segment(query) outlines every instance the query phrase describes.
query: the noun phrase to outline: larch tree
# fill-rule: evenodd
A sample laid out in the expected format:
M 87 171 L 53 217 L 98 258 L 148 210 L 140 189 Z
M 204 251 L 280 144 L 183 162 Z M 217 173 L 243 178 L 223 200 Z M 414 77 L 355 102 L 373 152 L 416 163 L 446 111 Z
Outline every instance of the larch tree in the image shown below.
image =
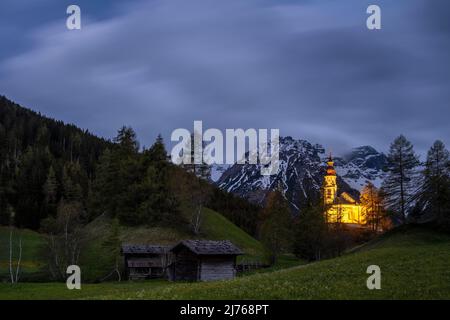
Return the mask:
M 397 215 L 398 215 L 402 223 L 405 223 L 407 217 L 408 209 L 411 203 L 411 198 L 415 193 L 415 185 L 417 181 L 417 168 L 420 163 L 419 158 L 415 153 L 412 145 L 403 135 L 399 135 L 391 144 L 388 156 L 388 162 L 386 170 L 387 174 L 382 186 L 383 192 L 386 196 L 385 201 L 386 207 Z
M 190 160 L 190 164 L 182 164 L 182 166 L 185 170 L 194 174 L 198 177 L 206 180 L 210 180 L 211 176 L 211 166 L 207 164 L 209 159 L 205 158 L 204 149 L 205 151 L 208 146 L 203 142 L 203 138 L 200 132 L 195 131 L 191 136 L 191 140 L 185 144 L 187 144 L 186 148 L 189 149 L 189 144 L 191 149 Z
M 369 181 L 364 187 L 361 193 L 360 200 L 367 223 L 371 227 L 373 231 L 378 231 L 381 225 L 383 217 L 382 197 L 378 189 Z

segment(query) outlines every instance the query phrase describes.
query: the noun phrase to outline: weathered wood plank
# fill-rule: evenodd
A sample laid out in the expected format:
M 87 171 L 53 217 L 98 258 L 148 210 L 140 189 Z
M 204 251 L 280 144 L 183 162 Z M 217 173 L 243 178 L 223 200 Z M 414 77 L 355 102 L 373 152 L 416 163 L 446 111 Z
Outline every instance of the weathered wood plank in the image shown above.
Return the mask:
M 234 259 L 230 259 L 228 256 L 224 258 L 218 258 L 202 259 L 200 280 L 205 281 L 224 280 L 233 279 L 235 275 L 234 263 Z

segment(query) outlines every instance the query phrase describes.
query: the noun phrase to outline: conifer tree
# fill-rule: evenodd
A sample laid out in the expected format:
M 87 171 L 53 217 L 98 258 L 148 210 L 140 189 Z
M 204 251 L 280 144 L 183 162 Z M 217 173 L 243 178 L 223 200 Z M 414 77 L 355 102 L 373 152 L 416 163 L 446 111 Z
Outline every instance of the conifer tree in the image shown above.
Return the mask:
M 430 149 L 427 154 L 427 158 L 424 172 L 423 170 L 422 191 L 421 189 L 420 199 L 423 206 L 423 212 L 427 217 L 437 221 L 438 223 L 450 226 L 450 154 L 442 141 L 437 140 Z
M 418 156 L 414 152 L 413 146 L 403 135 L 399 135 L 391 144 L 388 156 L 387 175 L 382 185 L 383 191 L 386 197 L 385 201 L 387 208 L 399 216 L 402 223 L 405 223 L 407 217 L 408 209 L 411 203 L 411 198 L 414 194 L 416 190 L 415 185 L 417 177 L 417 166 L 420 165 Z
M 105 213 L 113 216 L 115 211 L 116 199 L 113 195 L 117 194 L 114 179 L 116 179 L 118 172 L 118 168 L 112 163 L 112 154 L 110 149 L 106 149 L 102 156 L 100 158 L 97 167 L 97 171 L 95 179 L 93 183 L 91 192 L 89 196 L 89 218 L 92 219 Z
M 81 186 L 77 178 L 79 179 L 80 172 L 79 167 L 67 164 L 66 164 L 63 169 L 62 183 L 63 191 L 63 196 L 65 200 L 69 201 L 73 201 L 82 202 L 83 198 L 83 191 Z
M 173 169 L 171 165 L 168 161 L 167 152 L 161 135 L 158 135 L 157 139 L 150 149 L 144 153 L 146 173 L 144 183 L 144 187 L 148 190 L 147 197 L 141 208 L 147 212 L 144 215 L 148 217 L 153 221 L 165 224 L 175 223 L 181 221 L 181 214 L 179 208 L 179 203 L 171 187 L 171 178 Z
M 138 223 L 130 217 L 136 214 L 136 208 L 139 203 L 135 189 L 137 184 L 142 180 L 142 174 L 139 164 L 138 143 L 136 139 L 136 134 L 132 128 L 123 126 L 119 131 L 117 135 L 114 139 L 115 144 L 114 147 L 104 153 L 100 159 L 97 169 L 97 175 L 93 185 L 93 189 L 90 196 L 91 218 L 102 214 L 106 214 L 113 218 L 118 217 L 123 222 L 129 224 Z
M 94 177 L 95 166 L 101 153 L 110 143 L 74 126 L 50 119 L 30 110 L 18 106 L 4 97 L 0 96 L 0 224 L 8 224 L 5 208 L 9 206 L 16 212 L 15 219 L 16 226 L 38 229 L 41 221 L 48 215 L 56 215 L 56 205 L 63 194 L 62 183 L 61 184 L 63 167 L 69 163 L 79 166 L 77 175 L 74 170 L 69 170 L 69 176 L 73 183 L 81 187 L 83 199 L 87 194 L 89 186 L 87 177 Z
M 148 151 L 148 159 L 153 162 L 163 166 L 166 164 L 168 159 L 166 150 L 163 138 L 162 138 L 161 134 L 159 134 L 155 142 Z
M 55 171 L 54 172 L 53 166 L 50 166 L 46 181 L 44 185 L 43 189 L 45 196 L 46 202 L 49 203 L 55 203 L 57 199 L 56 200 L 57 194 L 57 183 Z
M 272 264 L 276 263 L 279 254 L 289 249 L 292 242 L 292 222 L 293 222 L 289 205 L 287 201 L 283 196 L 280 190 L 276 190 L 269 193 L 267 197 L 265 206 L 261 213 L 261 218 L 260 237 L 262 241 L 270 251 L 270 259 Z
M 205 144 L 202 139 L 203 139 L 202 134 L 196 131 L 191 135 L 190 143 L 191 151 L 190 160 L 190 164 L 183 164 L 182 166 L 185 170 L 194 174 L 198 177 L 207 180 L 211 180 L 211 166 L 207 164 L 207 160 L 204 156 L 203 150 L 205 149 Z M 200 159 L 200 163 L 196 163 L 196 159 Z
M 302 259 L 313 261 L 320 260 L 326 256 L 326 244 L 328 233 L 325 212 L 326 207 L 323 205 L 323 201 L 315 203 L 313 202 L 310 203 L 300 211 L 295 223 L 293 251 L 296 256 Z
M 43 191 L 45 198 L 45 206 L 48 211 L 48 214 L 54 216 L 56 213 L 57 198 L 58 192 L 58 188 L 56 176 L 53 166 L 50 166 L 46 181 L 43 187 Z
M 139 147 L 137 140 L 135 131 L 130 127 L 123 126 L 118 132 L 117 136 L 114 138 L 114 142 L 118 144 L 122 153 L 130 155 L 134 154 L 138 151 Z

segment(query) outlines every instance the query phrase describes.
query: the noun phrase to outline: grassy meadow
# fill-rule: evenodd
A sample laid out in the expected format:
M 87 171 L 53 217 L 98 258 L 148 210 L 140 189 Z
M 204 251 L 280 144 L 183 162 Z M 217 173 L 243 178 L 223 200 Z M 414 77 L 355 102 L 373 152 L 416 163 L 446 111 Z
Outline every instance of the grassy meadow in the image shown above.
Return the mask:
M 13 259 L 14 263 L 18 259 L 19 251 L 19 238 L 23 239 L 22 240 L 21 274 L 22 280 L 32 280 L 41 276 L 46 263 L 44 248 L 45 242 L 45 238 L 41 235 L 33 231 L 13 228 Z M 9 276 L 9 259 L 10 249 L 9 245 L 10 241 L 10 228 L 0 226 L 0 282 Z
M 230 240 L 243 250 L 246 254 L 237 259 L 247 261 L 265 261 L 267 254 L 262 244 L 230 221 L 222 215 L 205 207 L 202 227 L 199 234 L 196 238 L 187 230 L 165 227 L 120 227 L 120 238 L 123 243 L 139 243 L 171 245 L 181 240 L 194 238 L 216 240 Z M 107 238 L 110 231 L 111 220 L 104 217 L 100 217 L 87 225 L 85 229 L 87 235 L 84 248 L 81 253 L 79 264 L 83 272 L 84 282 L 97 282 L 110 274 L 115 262 L 115 257 L 103 244 Z M 45 250 L 46 236 L 42 234 L 29 230 L 13 229 L 13 263 L 17 261 L 19 252 L 18 241 L 22 237 L 21 279 L 26 282 L 45 281 L 50 281 L 49 275 L 45 268 L 47 259 Z M 0 282 L 9 280 L 9 244 L 10 228 L 0 226 Z M 281 265 L 293 265 L 299 261 L 288 257 L 280 261 Z M 112 278 L 108 280 L 116 280 Z
M 260 273 L 239 277 L 234 280 L 204 283 L 173 283 L 161 280 L 138 282 L 113 282 L 98 284 L 84 284 L 81 290 L 68 291 L 63 283 L 24 283 L 13 286 L 6 284 L 0 284 L 0 299 L 180 299 L 450 299 L 450 235 L 442 234 L 420 227 L 409 226 L 398 230 L 394 230 L 338 258 L 318 262 L 279 270 Z M 366 286 L 366 268 L 372 264 L 380 266 L 382 274 L 381 290 L 368 290 Z

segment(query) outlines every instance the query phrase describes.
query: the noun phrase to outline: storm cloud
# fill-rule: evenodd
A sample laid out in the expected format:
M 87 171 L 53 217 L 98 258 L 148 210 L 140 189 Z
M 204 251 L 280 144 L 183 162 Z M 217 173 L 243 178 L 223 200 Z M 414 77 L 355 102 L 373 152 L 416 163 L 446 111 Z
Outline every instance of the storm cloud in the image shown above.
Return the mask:
M 70 31 L 65 28 L 65 4 L 60 1 L 46 0 L 30 14 L 21 16 L 27 5 L 22 1 L 8 1 L 8 11 L 0 10 L 2 24 L 0 56 L 0 93 L 24 105 L 50 116 L 70 122 L 110 139 L 122 124 L 131 125 L 137 130 L 142 144 L 149 145 L 160 132 L 168 140 L 173 129 L 182 127 L 191 129 L 194 120 L 203 120 L 205 128 L 280 128 L 280 135 L 306 139 L 340 153 L 354 146 L 369 144 L 385 152 L 392 139 L 401 133 L 409 137 L 422 154 L 437 138 L 449 143 L 450 93 L 450 4 L 443 0 L 364 1 L 358 0 L 333 1 L 195 0 L 122 1 L 120 6 L 112 7 L 105 2 L 79 1 L 83 20 L 82 30 Z M 366 28 L 366 6 L 375 3 L 382 8 L 382 30 L 371 31 Z

